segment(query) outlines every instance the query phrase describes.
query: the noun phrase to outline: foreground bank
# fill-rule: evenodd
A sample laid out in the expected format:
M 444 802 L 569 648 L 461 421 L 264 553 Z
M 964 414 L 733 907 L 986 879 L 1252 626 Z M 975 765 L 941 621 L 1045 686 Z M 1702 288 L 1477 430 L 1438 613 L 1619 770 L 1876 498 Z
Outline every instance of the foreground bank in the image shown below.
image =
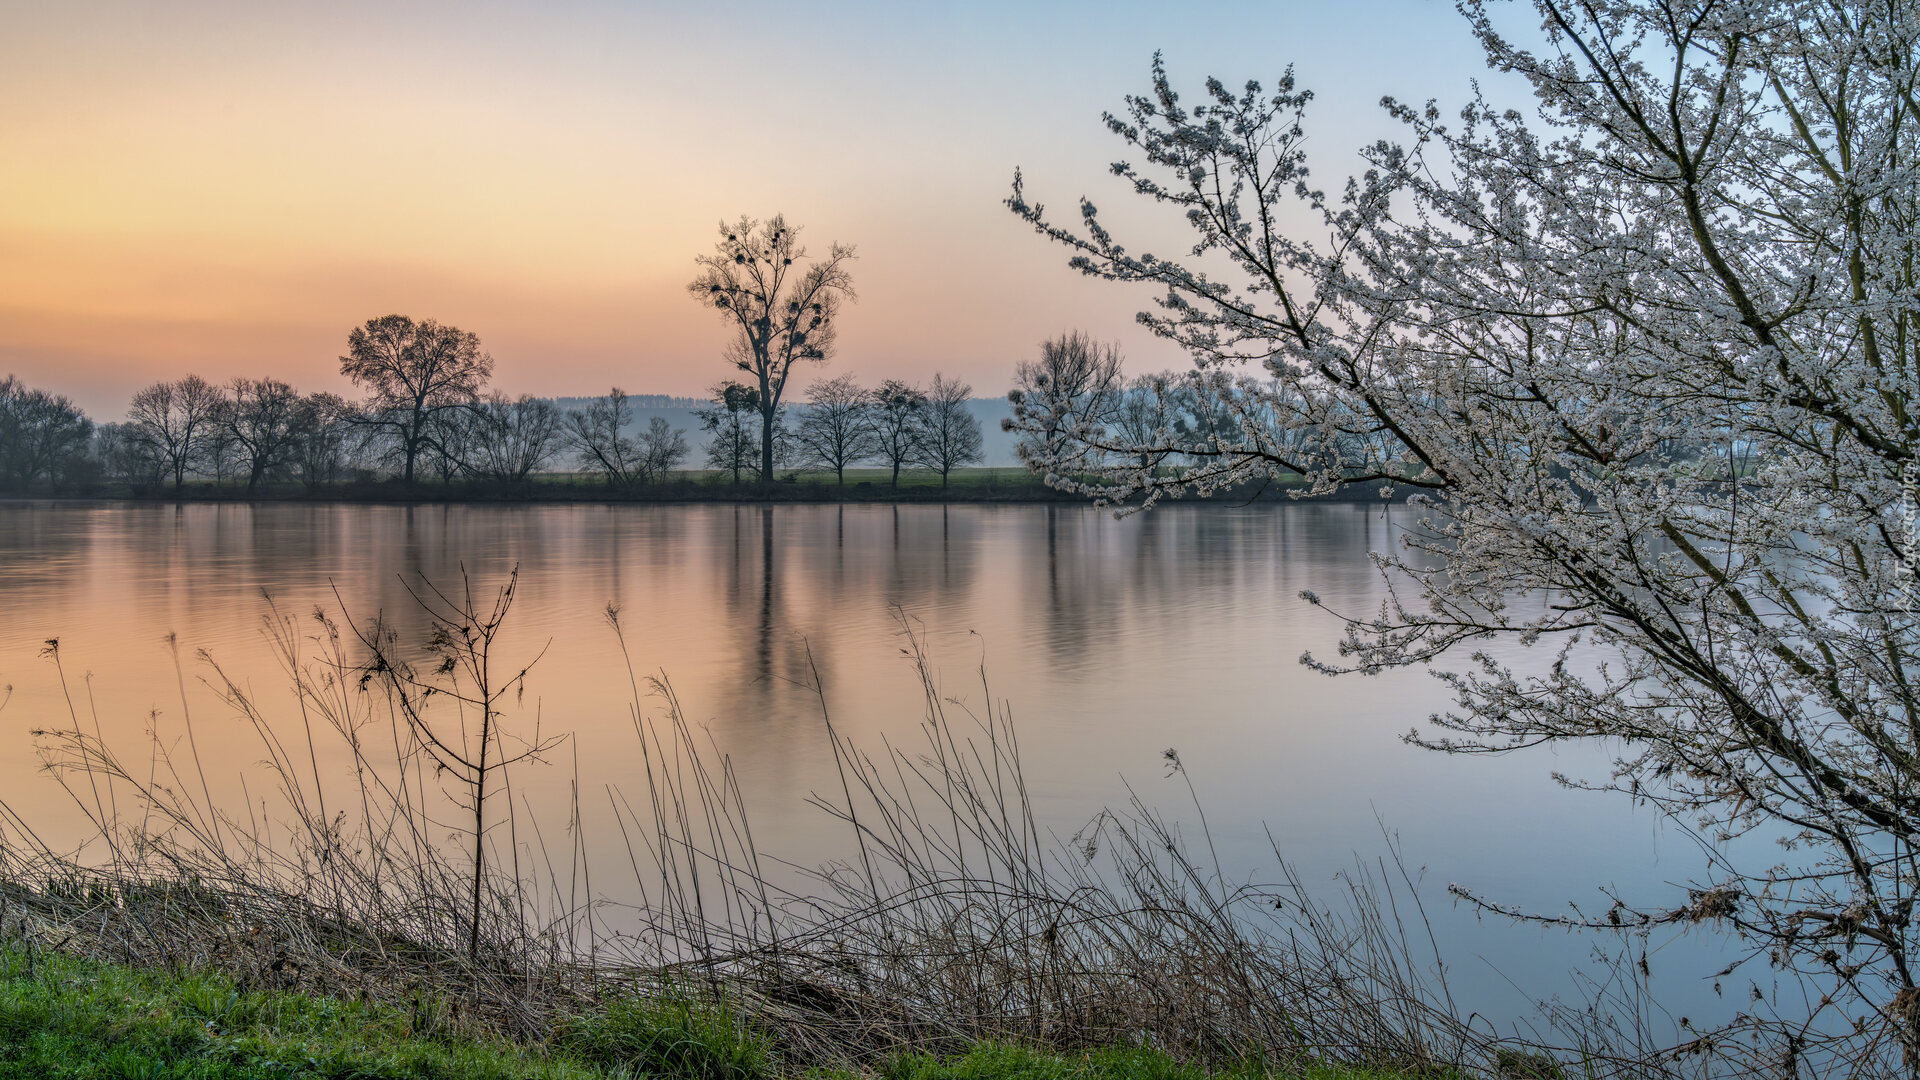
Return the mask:
M 764 1080 L 803 1075 L 816 1080 L 854 1077 L 849 1070 L 800 1069 L 780 1060 L 750 1021 L 689 998 L 608 998 L 538 1036 L 516 1038 L 486 1021 L 464 1016 L 445 998 L 416 996 L 409 1008 L 275 990 L 249 990 L 218 974 L 136 969 L 15 942 L 0 946 L 0 1076 L 57 1080 L 193 1077 L 197 1080 L 289 1080 L 293 1078 L 555 1080 L 645 1076 L 669 1080 Z M 1372 1080 L 1393 1074 L 1320 1065 L 1271 1074 L 1253 1063 L 1237 1071 L 1209 1073 L 1147 1048 L 1118 1048 L 1069 1056 L 985 1043 L 957 1055 L 900 1054 L 866 1074 L 892 1080 L 1195 1080 L 1210 1076 L 1312 1080 Z

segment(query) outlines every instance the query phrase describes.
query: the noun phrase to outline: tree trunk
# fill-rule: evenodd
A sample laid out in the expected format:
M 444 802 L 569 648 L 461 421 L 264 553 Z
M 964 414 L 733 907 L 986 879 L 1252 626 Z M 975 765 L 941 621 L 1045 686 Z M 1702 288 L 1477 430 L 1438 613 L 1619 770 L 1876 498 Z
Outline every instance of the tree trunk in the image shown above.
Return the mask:
M 491 698 L 485 694 L 486 685 L 483 681 L 482 690 L 483 720 L 481 730 L 481 742 L 475 790 L 474 860 L 473 868 L 469 946 L 469 960 L 476 959 L 479 941 L 482 894 L 484 874 L 484 805 L 487 777 L 487 755 L 491 730 Z
M 760 450 L 760 481 L 763 485 L 773 482 L 773 437 L 775 414 L 771 407 L 763 407 L 761 411 L 762 427 L 762 440 Z
M 416 405 L 406 433 L 404 482 L 409 486 L 414 485 L 416 474 L 416 461 L 426 439 L 426 427 L 427 419 L 425 413 Z

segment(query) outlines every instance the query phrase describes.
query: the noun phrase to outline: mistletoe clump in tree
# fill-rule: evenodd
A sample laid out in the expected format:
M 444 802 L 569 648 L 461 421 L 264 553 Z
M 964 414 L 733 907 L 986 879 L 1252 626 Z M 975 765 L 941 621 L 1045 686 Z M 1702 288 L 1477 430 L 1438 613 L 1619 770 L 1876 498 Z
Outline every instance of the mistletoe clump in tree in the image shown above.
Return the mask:
M 1010 420 L 1029 463 L 1056 484 L 1125 506 L 1293 473 L 1321 492 L 1352 484 L 1416 488 L 1423 519 L 1401 551 L 1380 554 L 1395 591 L 1381 611 L 1351 613 L 1339 663 L 1305 660 L 1326 670 L 1373 672 L 1432 661 L 1494 638 L 1552 647 L 1600 646 L 1605 664 L 1557 662 L 1528 675 L 1481 651 L 1446 677 L 1458 701 L 1420 741 L 1453 752 L 1598 738 L 1623 748 L 1609 786 L 1652 802 L 1723 841 L 1756 831 L 1783 836 L 1790 853 L 1777 868 L 1718 871 L 1676 909 L 1607 912 L 1599 927 L 1713 920 L 1749 941 L 1748 960 L 1812 979 L 1811 1021 L 1772 999 L 1735 1021 L 1752 1037 L 1711 1043 L 1905 1073 L 1920 1059 L 1920 938 L 1911 911 L 1920 886 L 1920 647 L 1912 493 L 1920 450 L 1920 99 L 1920 9 L 1911 4 L 1538 1 L 1547 45 L 1528 50 L 1502 35 L 1485 2 L 1461 4 L 1492 68 L 1524 77 L 1536 99 L 1532 117 L 1477 98 L 1455 118 L 1387 100 L 1408 138 L 1367 149 L 1368 168 L 1331 197 L 1311 185 L 1304 152 L 1308 93 L 1286 76 L 1272 90 L 1210 81 L 1198 102 L 1184 102 L 1156 59 L 1151 90 L 1106 123 L 1137 157 L 1113 168 L 1140 195 L 1180 213 L 1197 234 L 1191 258 L 1164 259 L 1123 247 L 1084 199 L 1077 224 L 1056 223 L 1015 184 L 1009 205 L 1094 277 L 1153 285 L 1161 295 L 1142 323 L 1197 358 L 1195 371 L 1131 388 L 1220 406 L 1228 424 L 1122 424 L 1117 370 L 1101 386 L 1030 378 Z
M 764 461 L 761 471 L 762 478 L 771 478 L 771 460 L 779 456 L 778 447 L 763 455 L 769 444 L 758 436 L 748 422 L 747 414 L 760 412 L 762 399 L 757 388 L 737 382 L 725 381 L 710 389 L 710 405 L 695 411 L 703 429 L 711 434 L 706 454 L 707 466 L 720 473 L 731 473 L 733 485 L 739 486 L 743 473 L 753 468 L 756 460 Z M 777 440 L 781 434 L 777 425 L 769 436 Z

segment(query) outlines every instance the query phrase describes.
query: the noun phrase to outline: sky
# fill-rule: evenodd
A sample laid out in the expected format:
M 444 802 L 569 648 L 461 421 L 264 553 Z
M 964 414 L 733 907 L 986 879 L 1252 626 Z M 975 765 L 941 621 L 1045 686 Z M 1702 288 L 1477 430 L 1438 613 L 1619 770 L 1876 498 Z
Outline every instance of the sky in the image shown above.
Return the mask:
M 1268 84 L 1290 64 L 1317 96 L 1308 123 L 1319 183 L 1336 190 L 1366 142 L 1395 133 L 1377 105 L 1383 94 L 1458 106 L 1484 71 L 1477 46 L 1451 4 L 1427 0 L 1236 3 L 709 3 L 686 5 L 548 0 L 542 3 L 0 2 L 0 371 L 72 397 L 100 419 L 116 418 L 139 386 L 192 371 L 212 379 L 273 375 L 306 390 L 348 390 L 337 365 L 351 327 L 393 311 L 474 330 L 496 361 L 495 386 L 510 393 L 593 394 L 617 384 L 632 393 L 697 394 L 721 377 L 726 326 L 684 292 L 721 219 L 784 213 L 816 253 L 836 241 L 855 245 L 858 301 L 843 317 L 839 352 L 821 373 L 924 380 L 938 369 L 997 395 L 1042 339 L 1076 327 L 1122 343 L 1135 370 L 1179 367 L 1184 359 L 1132 323 L 1148 294 L 1083 277 L 1002 205 L 1015 167 L 1024 169 L 1030 197 L 1069 212 L 1084 193 L 1155 251 L 1179 247 L 1178 223 L 1136 201 L 1106 167 L 1124 153 L 1100 118 L 1146 87 L 1156 49 L 1192 98 L 1208 75 Z

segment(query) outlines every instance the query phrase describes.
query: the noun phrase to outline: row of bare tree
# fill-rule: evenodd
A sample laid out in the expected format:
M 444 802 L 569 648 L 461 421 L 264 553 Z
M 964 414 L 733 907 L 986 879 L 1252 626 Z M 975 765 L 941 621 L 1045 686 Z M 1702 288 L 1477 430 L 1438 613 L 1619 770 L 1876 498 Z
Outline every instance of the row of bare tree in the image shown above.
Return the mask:
M 277 378 L 237 378 L 220 385 L 193 374 L 152 384 L 134 394 L 124 421 L 95 426 L 72 401 L 8 378 L 0 382 L 0 487 L 21 492 L 74 490 L 103 479 L 147 491 L 184 488 L 191 479 L 243 485 L 250 494 L 265 484 L 299 483 L 311 490 L 385 474 L 411 484 L 427 478 L 515 486 L 564 462 L 622 488 L 661 482 L 683 466 L 692 452 L 686 433 L 659 416 L 639 426 L 629 396 L 617 387 L 582 408 L 563 410 L 547 399 L 485 392 L 494 365 L 473 332 L 389 314 L 353 330 L 340 368 L 366 395 L 357 403 L 327 392 L 306 394 Z M 868 389 L 846 375 L 814 384 L 804 405 L 776 409 L 771 453 L 764 451 L 758 389 L 730 381 L 714 388 L 711 405 L 698 414 L 711 435 L 705 463 L 735 483 L 771 481 L 761 464 L 830 471 L 843 484 L 847 467 L 868 461 L 890 466 L 895 486 L 904 467 L 938 471 L 944 487 L 953 470 L 981 460 L 982 432 L 967 405 L 972 387 L 938 374 L 927 389 L 892 380 Z
M 687 453 L 685 435 L 659 420 L 636 442 L 622 430 L 630 413 L 619 389 L 579 410 L 562 410 L 546 399 L 484 391 L 494 365 L 474 334 L 457 328 L 395 315 L 372 319 L 351 334 L 341 370 L 367 393 L 358 404 L 329 393 L 302 395 L 278 379 L 239 379 L 219 387 L 195 375 L 151 385 L 135 395 L 125 423 L 103 427 L 102 456 L 108 472 L 138 487 L 183 486 L 190 476 L 222 481 L 244 474 L 249 492 L 265 481 L 298 481 L 312 488 L 385 471 L 409 485 L 428 478 L 520 485 L 569 454 L 581 467 L 621 486 L 655 481 L 678 466 Z
M 920 468 L 938 473 L 945 488 L 954 470 L 983 460 L 983 434 L 978 418 L 969 409 L 972 386 L 937 372 L 926 389 L 894 379 L 864 388 L 849 374 L 812 384 L 804 404 L 791 419 L 784 405 L 775 409 L 770 446 L 761 419 L 762 398 L 755 386 L 725 381 L 712 391 L 711 405 L 698 413 L 703 427 L 712 434 L 705 454 L 707 467 L 731 475 L 736 484 L 749 477 L 765 480 L 764 462 L 831 472 L 842 486 L 847 468 L 872 462 L 889 468 L 891 485 L 897 488 L 902 468 Z
M 226 483 L 244 476 L 249 493 L 266 483 L 300 482 L 312 488 L 386 472 L 409 486 L 426 477 L 517 485 L 569 455 L 577 466 L 617 487 L 655 483 L 675 471 L 691 453 L 685 433 L 659 417 L 637 430 L 629 398 L 619 387 L 583 408 L 564 412 L 548 400 L 485 391 L 495 365 L 476 334 L 458 327 L 394 314 L 371 319 L 351 332 L 340 369 L 365 396 L 357 403 L 329 393 L 302 394 L 282 380 L 238 378 L 220 386 L 194 375 L 150 385 L 136 394 L 124 422 L 95 427 L 71 401 L 8 380 L 0 385 L 0 486 L 22 491 L 76 488 L 104 477 L 140 489 L 183 488 L 191 476 Z M 953 470 L 982 460 L 982 432 L 967 405 L 972 387 L 937 374 L 927 389 L 891 380 L 868 390 L 846 375 L 815 384 L 806 403 L 789 414 L 787 387 L 796 367 L 827 362 L 834 350 L 837 315 L 854 296 L 849 268 L 854 248 L 835 243 L 824 259 L 809 260 L 796 227 L 777 217 L 722 223 L 713 255 L 703 255 L 689 293 L 724 317 L 734 332 L 723 359 L 747 381 L 720 383 L 700 417 L 710 437 L 705 463 L 736 483 L 771 483 L 777 467 L 827 469 L 843 485 L 847 466 L 872 461 L 889 466 L 894 487 L 903 467 L 935 470 L 945 488 Z
M 333 393 L 304 394 L 280 378 L 237 378 L 219 385 L 193 374 L 148 385 L 133 396 L 124 421 L 95 426 L 71 400 L 27 387 L 11 376 L 0 382 L 0 485 L 16 491 L 69 490 L 103 479 L 127 484 L 137 490 L 180 489 L 191 479 L 244 483 L 250 493 L 265 483 L 297 482 L 314 489 L 348 479 L 370 479 L 383 470 L 411 485 L 425 476 L 519 484 L 569 450 L 590 470 L 607 467 L 597 408 L 563 414 L 550 400 L 485 392 L 494 364 L 474 333 L 437 322 L 387 314 L 352 330 L 340 369 L 366 396 L 355 403 Z M 644 468 L 623 470 L 612 477 L 623 483 L 650 479 L 675 466 L 686 451 L 682 433 L 667 432 L 664 450 L 649 454 Z

